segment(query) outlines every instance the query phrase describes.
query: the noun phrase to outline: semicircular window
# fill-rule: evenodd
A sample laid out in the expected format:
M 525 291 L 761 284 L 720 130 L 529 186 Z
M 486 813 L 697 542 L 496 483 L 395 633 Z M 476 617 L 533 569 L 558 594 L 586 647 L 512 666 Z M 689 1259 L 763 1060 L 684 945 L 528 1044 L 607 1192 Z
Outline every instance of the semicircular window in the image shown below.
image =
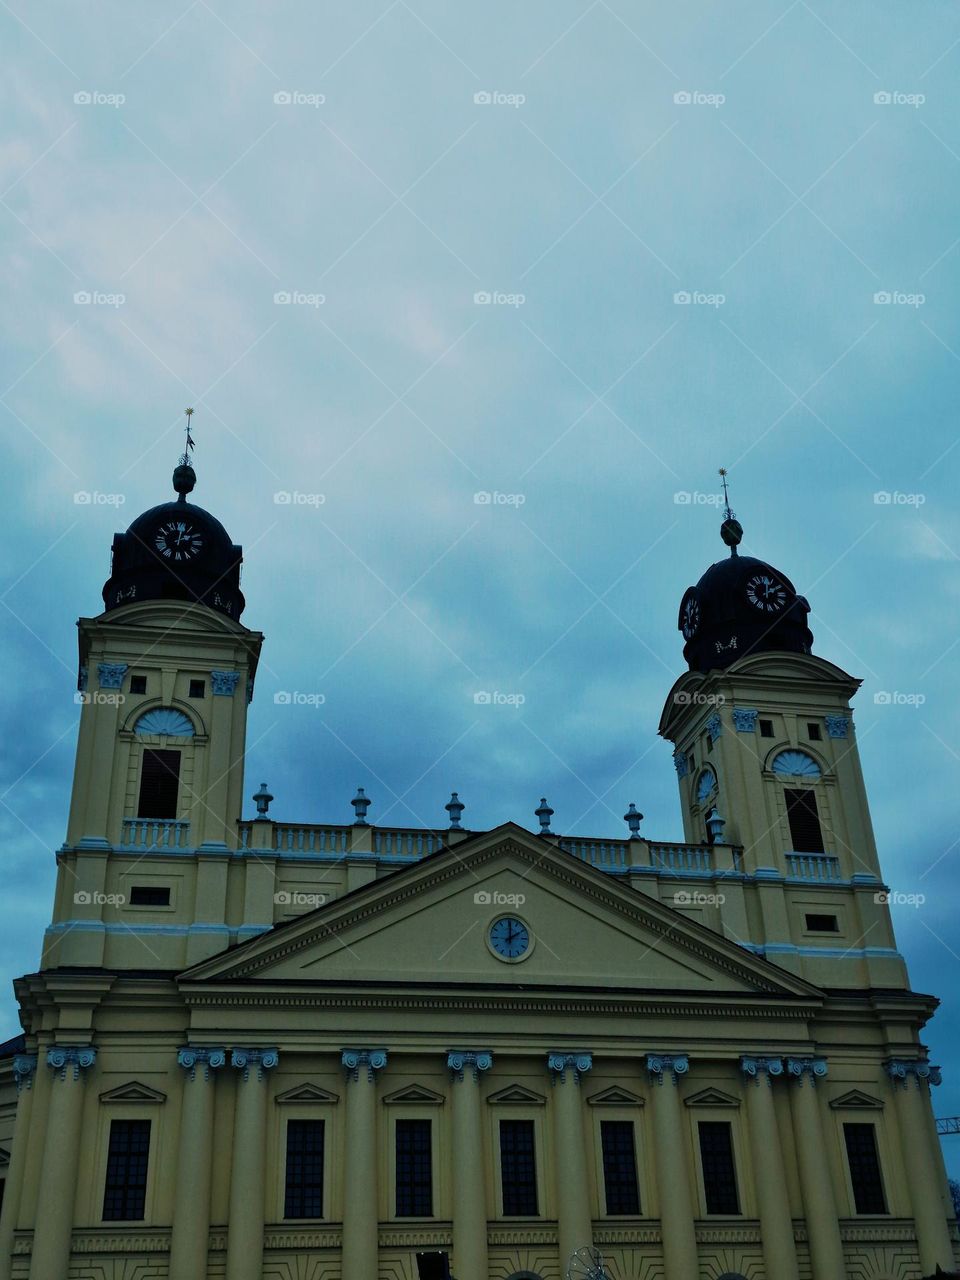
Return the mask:
M 821 770 L 815 759 L 804 751 L 792 749 L 780 751 L 772 762 L 772 770 L 775 774 L 794 777 L 819 778 L 821 774 Z
M 697 784 L 697 798 L 698 802 L 702 803 L 717 790 L 718 785 L 717 776 L 713 768 L 708 765 L 702 771 L 699 776 Z
M 164 735 L 174 737 L 194 737 L 195 730 L 192 722 L 185 714 L 175 708 L 165 707 L 158 707 L 145 712 L 136 722 L 135 733 L 139 735 Z

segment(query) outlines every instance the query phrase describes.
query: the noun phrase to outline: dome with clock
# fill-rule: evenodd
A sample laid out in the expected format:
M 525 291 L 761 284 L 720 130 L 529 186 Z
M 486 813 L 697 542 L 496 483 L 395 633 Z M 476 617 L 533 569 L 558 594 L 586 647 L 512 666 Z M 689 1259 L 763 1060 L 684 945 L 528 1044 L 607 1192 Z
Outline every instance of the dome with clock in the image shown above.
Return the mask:
M 737 553 L 744 531 L 728 506 L 720 535 L 730 550 L 730 556 L 711 565 L 696 585 L 688 588 L 681 601 L 678 625 L 685 639 L 684 655 L 690 669 L 703 672 L 726 667 L 747 654 L 765 650 L 810 654 L 813 640 L 807 621 L 809 604 L 783 573 L 762 560 Z
M 106 611 L 145 600 L 165 599 L 201 603 L 238 621 L 245 603 L 239 584 L 243 548 L 234 544 L 222 524 L 212 514 L 186 500 L 196 484 L 196 473 L 185 454 L 173 474 L 173 486 L 179 498 L 151 508 L 136 518 L 126 532 L 114 535 L 111 574 L 102 591 Z

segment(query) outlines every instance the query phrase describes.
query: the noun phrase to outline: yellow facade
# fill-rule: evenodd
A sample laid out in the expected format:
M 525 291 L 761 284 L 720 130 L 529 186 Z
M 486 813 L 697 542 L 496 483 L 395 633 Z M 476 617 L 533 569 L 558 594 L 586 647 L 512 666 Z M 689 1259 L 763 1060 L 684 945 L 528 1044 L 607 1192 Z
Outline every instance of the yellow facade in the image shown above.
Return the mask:
M 417 1250 L 447 1251 L 456 1280 L 559 1279 L 575 1251 L 595 1246 L 611 1280 L 905 1280 L 953 1265 L 956 1237 L 928 1087 L 938 1079 L 919 1037 L 937 1002 L 910 990 L 885 901 L 849 704 L 859 682 L 810 653 L 755 652 L 720 670 L 683 675 L 668 695 L 660 731 L 674 745 L 686 843 L 533 835 L 512 823 L 486 833 L 241 821 L 246 711 L 263 637 L 205 605 L 155 598 L 80 620 L 81 667 L 87 672 L 71 810 L 41 967 L 16 983 L 25 1041 L 0 1062 L 0 1157 L 6 1185 L 0 1228 L 0 1280 L 413 1280 Z M 138 1217 L 106 1216 L 109 1154 L 121 1121 L 149 1121 L 121 1131 L 145 1143 L 145 1180 L 129 1201 Z M 294 1134 L 317 1134 L 323 1121 L 317 1214 L 290 1216 L 287 1187 Z M 149 752 L 180 752 L 176 816 L 140 817 L 144 760 Z M 788 808 L 798 779 L 816 793 L 824 850 L 793 852 Z M 425 1141 L 418 1168 L 429 1168 L 429 1214 L 401 1211 L 411 1175 L 398 1150 L 400 1133 Z M 850 1153 L 851 1132 L 876 1152 L 883 1212 L 857 1210 L 863 1171 Z M 605 1143 L 614 1139 L 635 1180 L 616 1183 L 635 1211 L 618 1213 Z M 726 1209 L 717 1211 L 717 1158 L 728 1173 Z M 523 1179 L 514 1170 L 505 1136 L 523 1145 Z M 706 839 L 717 806 L 726 825 L 720 839 Z

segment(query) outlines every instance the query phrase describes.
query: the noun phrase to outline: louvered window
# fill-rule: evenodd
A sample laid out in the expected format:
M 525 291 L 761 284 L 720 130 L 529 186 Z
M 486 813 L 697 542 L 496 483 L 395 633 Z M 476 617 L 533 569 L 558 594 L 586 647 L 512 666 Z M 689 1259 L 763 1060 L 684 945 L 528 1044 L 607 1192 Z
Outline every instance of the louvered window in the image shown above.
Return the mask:
M 824 847 L 815 793 L 810 789 L 786 789 L 785 793 L 792 852 L 823 852 Z
M 138 810 L 138 817 L 154 819 L 177 819 L 177 812 L 181 753 L 176 750 L 145 749 L 143 753 Z

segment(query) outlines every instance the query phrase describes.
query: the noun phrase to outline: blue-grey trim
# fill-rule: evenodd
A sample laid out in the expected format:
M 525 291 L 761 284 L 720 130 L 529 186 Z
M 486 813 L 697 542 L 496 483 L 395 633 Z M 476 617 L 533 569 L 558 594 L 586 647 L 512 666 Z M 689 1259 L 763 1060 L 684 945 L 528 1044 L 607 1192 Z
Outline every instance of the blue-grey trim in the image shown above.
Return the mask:
M 743 949 L 759 956 L 780 955 L 793 955 L 831 959 L 852 958 L 856 959 L 873 958 L 904 959 L 902 955 L 897 949 L 877 947 L 853 948 L 805 946 L 782 943 L 738 943 Z
M 94 920 L 78 919 L 63 921 L 47 926 L 46 933 L 93 932 L 112 934 L 147 934 L 181 936 L 195 933 L 227 935 L 238 931 L 225 925 L 209 923 L 199 923 L 187 925 L 171 925 L 106 923 Z

